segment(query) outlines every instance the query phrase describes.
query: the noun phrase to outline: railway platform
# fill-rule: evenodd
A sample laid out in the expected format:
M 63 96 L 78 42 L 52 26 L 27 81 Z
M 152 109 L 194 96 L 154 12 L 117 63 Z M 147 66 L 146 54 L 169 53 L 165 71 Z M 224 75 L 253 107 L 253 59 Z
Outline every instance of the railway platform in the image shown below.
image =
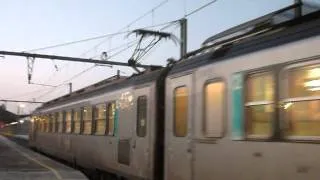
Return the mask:
M 0 180 L 84 180 L 88 178 L 79 171 L 76 170 L 57 162 L 45 156 L 23 147 L 15 143 L 0 135 Z

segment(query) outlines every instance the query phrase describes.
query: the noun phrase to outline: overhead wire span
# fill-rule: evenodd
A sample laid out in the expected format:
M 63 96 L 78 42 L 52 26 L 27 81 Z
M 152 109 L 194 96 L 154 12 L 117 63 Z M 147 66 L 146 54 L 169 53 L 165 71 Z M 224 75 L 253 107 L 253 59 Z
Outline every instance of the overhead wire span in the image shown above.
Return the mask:
M 137 29 L 143 29 L 154 28 L 166 25 L 173 23 L 175 23 L 179 21 L 180 20 L 172 20 L 174 21 L 170 21 L 154 25 L 149 26 L 145 26 Z M 100 42 L 99 43 L 88 50 L 82 53 L 80 56 L 83 56 L 88 53 L 94 49 L 98 48 L 101 45 L 107 41 L 105 40 L 104 40 Z M 128 31 L 123 31 L 124 33 L 122 34 L 127 34 L 133 31 L 129 30 L 126 30 Z
M 187 17 L 194 14 L 195 13 L 203 9 L 204 8 L 209 6 L 217 1 L 218 0 L 213 0 L 196 9 L 186 14 L 185 13 L 185 17 Z
M 142 19 L 151 13 L 152 14 L 154 14 L 154 11 L 159 8 L 161 7 L 169 1 L 170 0 L 165 0 L 161 2 L 156 6 L 152 8 L 148 11 L 132 21 L 118 31 L 124 31 L 122 30 L 127 29 L 128 32 L 130 32 L 129 27 L 135 23 Z M 86 54 L 94 49 L 95 49 L 105 43 L 108 40 L 104 40 L 100 42 L 96 45 L 91 48 L 87 51 L 82 54 Z M 152 28 L 153 26 L 157 26 L 152 23 L 152 26 L 146 27 L 143 28 Z
M 127 31 L 123 31 L 115 33 L 111 33 L 102 35 L 89 38 L 87 38 L 79 40 L 66 42 L 48 46 L 38 48 L 22 51 L 23 52 L 32 52 L 46 50 L 61 47 L 67 46 L 75 44 L 82 43 L 86 42 L 100 39 L 108 37 L 116 36 L 117 35 L 126 34 L 132 32 L 129 30 L 125 30 Z M 161 23 L 159 24 L 149 26 L 141 27 L 144 28 L 153 28 L 162 26 L 171 23 L 179 21 L 177 20 L 173 20 L 175 21 L 170 21 Z
M 89 67 L 74 75 L 70 78 L 57 85 L 45 93 L 35 98 L 35 99 L 39 99 L 53 92 L 58 88 L 64 85 L 65 85 L 69 84 L 67 83 L 76 78 L 77 78 L 83 74 L 91 70 L 95 67 L 99 65 L 96 64 L 94 65 Z M 107 58 L 108 59 L 110 59 L 116 56 L 135 45 L 136 44 L 134 44 L 130 45 L 130 46 L 120 50 L 114 54 Z
M 53 48 L 61 46 L 71 45 L 72 44 L 79 43 L 91 40 L 97 39 L 101 39 L 110 36 L 108 35 L 104 35 L 96 37 L 90 38 L 89 38 L 82 40 L 71 42 L 66 43 L 58 45 L 44 47 L 44 48 L 33 49 L 32 51 L 45 50 L 43 49 Z M 213 0 L 194 10 L 186 14 L 186 11 L 184 17 L 186 17 L 190 16 L 207 7 L 216 2 L 218 0 Z M 154 8 L 148 12 L 139 17 L 132 22 L 130 23 L 126 26 L 123 28 L 126 28 L 130 26 L 144 17 L 148 14 L 150 13 L 154 13 L 155 8 L 154 10 Z M 160 24 L 144 27 L 142 28 L 149 28 L 158 27 L 167 24 L 175 23 L 179 21 L 181 19 L 177 19 L 179 20 L 176 20 Z M 74 76 L 71 78 L 73 79 L 77 77 L 95 67 L 97 66 L 95 65 L 88 68 Z M 105 42 L 106 41 L 102 41 L 91 49 L 90 49 L 82 54 L 85 54 L 96 48 Z M 64 84 L 62 84 L 58 86 L 49 91 L 45 94 L 44 95 L 46 95 L 52 92 L 58 87 L 59 87 Z M 126 31 L 115 33 L 113 34 L 122 34 L 132 32 L 128 30 Z M 156 8 L 157 8 L 169 1 L 167 0 L 159 4 Z M 42 95 L 37 98 L 40 98 L 44 96 Z
M 123 43 L 125 44 L 122 44 L 116 47 L 109 50 L 106 51 L 108 52 L 112 52 L 121 48 L 127 46 L 127 43 Z M 55 71 L 48 79 L 45 83 L 45 84 L 49 82 L 55 75 L 58 71 Z M 94 59 L 99 57 L 102 55 L 101 54 L 94 56 L 90 57 L 90 59 Z M 134 40 L 129 42 L 130 46 L 132 45 L 130 44 L 137 42 L 137 40 Z M 61 70 L 65 68 L 63 67 L 65 67 L 69 64 L 64 65 L 64 66 L 59 69 Z

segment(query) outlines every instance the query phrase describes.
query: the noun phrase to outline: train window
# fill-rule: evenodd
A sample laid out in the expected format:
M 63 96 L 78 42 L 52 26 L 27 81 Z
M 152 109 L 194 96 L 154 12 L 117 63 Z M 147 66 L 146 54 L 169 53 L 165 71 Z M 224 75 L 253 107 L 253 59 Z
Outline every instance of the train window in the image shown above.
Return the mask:
M 107 118 L 108 116 L 107 127 L 107 134 L 111 136 L 115 135 L 114 134 L 115 124 L 116 106 L 116 103 L 114 102 L 112 102 L 108 104 L 108 111 L 107 111 L 108 113 Z
M 147 117 L 147 96 L 139 96 L 137 100 L 137 119 L 136 130 L 137 136 L 141 137 L 145 137 L 146 135 Z
M 246 81 L 246 105 L 245 103 L 246 109 L 245 111 L 246 115 L 246 128 L 248 136 L 263 137 L 267 137 L 271 136 L 272 130 L 272 123 L 274 112 L 274 86 L 275 88 L 274 81 L 274 76 L 272 72 L 261 72 L 248 75 Z
M 63 132 L 63 112 L 59 112 L 57 117 L 58 131 L 59 133 Z
M 47 132 L 51 132 L 51 128 L 52 124 L 50 123 L 52 123 L 51 118 L 51 114 L 47 114 L 46 117 L 47 115 L 48 123 L 47 128 Z
M 185 87 L 179 87 L 175 89 L 174 94 L 174 132 L 175 136 L 179 137 L 183 137 L 187 135 L 187 130 L 188 124 L 187 126 L 188 110 L 188 94 L 187 87 L 183 86 Z
M 55 132 L 56 125 L 55 118 L 54 114 L 50 114 L 49 116 L 50 118 L 49 122 L 50 120 L 50 132 Z
M 286 99 L 284 99 L 283 103 L 283 112 L 284 124 L 286 124 L 286 130 L 285 134 L 288 136 L 320 136 L 320 65 L 311 65 L 313 66 L 308 66 L 292 68 L 285 71 L 287 79 Z
M 65 126 L 65 132 L 67 133 L 71 133 L 71 129 L 72 119 L 72 111 L 70 110 L 68 111 L 66 111 L 65 114 L 65 124 L 66 128 Z
M 37 128 L 39 132 L 42 132 L 42 120 L 40 115 L 39 114 L 36 118 L 37 120 Z
M 205 85 L 204 94 L 204 135 L 207 137 L 220 137 L 222 136 L 223 126 L 223 119 L 224 93 L 224 83 L 221 81 L 215 81 L 209 83 Z
M 45 114 L 47 115 L 42 116 L 44 117 L 44 132 L 49 132 L 50 131 L 49 128 L 50 121 L 49 120 L 49 115 Z
M 80 109 L 76 109 L 78 110 L 74 110 L 73 113 L 73 118 L 74 124 L 73 131 L 75 134 L 79 134 L 81 129 L 81 113 Z
M 82 112 L 83 122 L 82 120 L 83 124 L 83 134 L 91 134 L 92 126 L 92 107 L 90 106 L 85 106 L 87 107 L 83 107 Z
M 95 106 L 94 121 L 95 119 L 95 134 L 100 135 L 104 135 L 106 130 L 106 104 L 99 104 Z
M 58 132 L 59 124 L 58 120 L 59 118 L 59 114 L 57 111 L 54 115 L 54 121 L 55 125 L 54 132 Z

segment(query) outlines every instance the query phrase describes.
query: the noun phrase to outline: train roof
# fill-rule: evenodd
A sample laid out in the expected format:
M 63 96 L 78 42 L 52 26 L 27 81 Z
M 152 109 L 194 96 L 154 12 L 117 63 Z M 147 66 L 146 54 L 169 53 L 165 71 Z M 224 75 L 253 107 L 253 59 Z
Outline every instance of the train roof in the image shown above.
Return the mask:
M 101 81 L 94 84 L 78 90 L 69 94 L 65 95 L 49 101 L 45 103 L 40 107 L 36 110 L 36 111 L 44 108 L 53 106 L 55 105 L 62 104 L 68 101 L 73 100 L 80 98 L 86 98 L 91 96 L 94 94 L 96 95 L 111 91 L 132 86 L 136 86 L 154 81 L 156 81 L 161 75 L 161 74 L 165 72 L 167 68 L 160 68 L 160 67 L 155 70 L 147 70 L 139 74 L 132 74 L 134 75 L 128 77 L 122 76 L 113 76 L 104 80 Z
M 320 13 L 319 9 L 296 18 L 292 17 L 285 20 L 279 20 L 279 15 L 297 6 L 296 4 L 261 17 L 230 29 L 211 37 L 203 42 L 204 47 L 187 54 L 187 58 L 182 59 L 175 64 L 169 74 L 170 75 L 189 70 L 215 62 L 229 59 L 230 58 L 269 48 L 280 45 L 315 36 L 320 34 Z

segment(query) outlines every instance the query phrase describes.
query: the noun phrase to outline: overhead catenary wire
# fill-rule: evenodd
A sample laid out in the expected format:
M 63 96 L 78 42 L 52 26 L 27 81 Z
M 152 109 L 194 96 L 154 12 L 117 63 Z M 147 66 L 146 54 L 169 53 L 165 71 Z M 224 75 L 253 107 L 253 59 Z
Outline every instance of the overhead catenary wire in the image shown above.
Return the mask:
M 154 11 L 159 8 L 166 4 L 169 0 L 165 0 L 161 2 L 156 6 L 152 8 L 145 13 L 140 16 L 129 23 L 118 31 L 124 31 L 122 30 L 127 29 L 128 32 L 130 32 L 129 27 L 131 26 L 148 15 L 151 14 L 154 16 Z M 82 54 L 86 54 L 94 49 L 98 48 L 100 46 L 106 42 L 108 40 L 103 40 L 97 44 Z M 150 27 L 144 27 L 146 28 L 150 28 L 155 25 L 152 22 L 152 26 Z M 154 18 L 153 16 L 152 18 Z
M 115 33 L 111 33 L 105 34 L 98 36 L 87 38 L 79 40 L 66 42 L 48 46 L 38 48 L 22 51 L 23 52 L 32 52 L 46 50 L 61 47 L 77 44 L 86 42 L 100 39 L 108 37 L 111 37 L 119 35 L 127 34 L 131 32 L 133 32 L 129 30 L 125 30 L 127 31 L 123 31 Z M 140 27 L 144 29 L 149 28 L 154 28 L 162 26 L 179 21 L 180 20 L 172 20 L 174 21 L 169 21 L 161 23 L 154 25 L 153 25 L 142 27 Z
M 62 86 L 69 84 L 67 83 L 69 82 L 76 78 L 77 78 L 87 72 L 91 70 L 95 67 L 99 65 L 96 64 L 94 65 L 93 65 L 72 76 L 72 77 L 64 81 L 43 94 L 35 98 L 35 99 L 39 99 L 53 92 L 58 88 Z M 136 44 L 134 44 L 130 45 L 130 46 L 120 50 L 109 57 L 108 59 L 110 59 L 118 55 L 126 50 L 130 49 L 131 47 L 135 45 Z
M 81 43 L 104 38 L 124 34 L 131 32 L 130 30 L 125 30 L 127 31 L 121 31 L 114 33 L 110 33 L 98 36 L 87 38 L 79 40 L 62 43 L 57 44 L 43 47 L 39 48 L 32 49 L 23 51 L 24 52 L 31 52 L 44 50 L 56 48 Z M 208 6 L 216 2 L 218 0 L 213 0 L 198 8 L 184 15 L 186 17 L 190 16 Z M 177 22 L 181 19 L 177 19 L 177 20 L 170 21 L 154 25 L 143 27 L 142 26 L 143 29 L 150 28 L 158 27 L 164 25 L 171 23 Z M 151 10 L 146 13 L 133 21 L 123 28 L 121 29 L 124 29 L 138 21 L 147 15 L 147 14 L 152 13 L 152 10 Z M 166 2 L 168 2 L 168 0 L 164 1 L 162 1 L 164 2 L 160 4 L 155 8 L 158 8 Z M 155 9 L 154 7 L 153 10 Z
M 125 44 L 122 44 L 118 46 L 108 50 L 106 51 L 109 53 L 119 49 L 127 46 L 127 43 L 123 43 Z M 48 83 L 55 75 L 58 71 L 55 71 L 48 79 L 44 84 Z M 98 58 L 98 57 L 102 55 L 101 54 L 94 56 L 90 57 L 90 59 Z M 134 43 L 138 41 L 136 40 L 131 41 L 129 42 L 129 46 L 131 46 L 133 42 Z M 59 69 L 61 70 L 65 68 L 63 67 L 61 68 Z M 69 64 L 64 65 L 66 66 Z
M 94 65 L 89 67 L 80 72 L 68 79 L 64 81 L 60 84 L 50 90 L 44 94 L 37 97 L 36 99 L 42 98 L 43 97 L 51 93 L 56 89 L 61 86 L 66 85 L 67 82 L 69 82 L 74 79 L 77 78 L 83 74 L 91 70 L 98 65 L 96 65 L 96 64 Z M 138 41 L 139 40 L 135 40 L 131 41 L 129 46 L 127 46 L 127 43 L 119 46 L 112 49 L 110 50 L 115 50 L 120 48 L 126 46 L 126 47 L 113 54 L 109 57 L 106 59 L 110 59 L 118 55 L 134 46 Z M 172 21 L 168 24 L 160 29 L 161 30 L 163 30 L 171 26 L 176 25 L 178 24 L 178 20 L 174 20 L 176 21 Z
M 186 11 L 184 17 L 186 17 L 190 16 L 207 7 L 216 2 L 218 0 L 213 0 L 194 10 L 186 14 Z M 164 23 L 161 24 L 144 27 L 145 28 L 151 28 L 164 25 L 166 24 L 175 23 L 179 21 L 181 19 L 177 19 L 179 20 L 176 20 Z M 74 76 L 77 77 L 84 73 L 90 70 L 95 67 L 97 66 L 95 65 L 94 65 L 77 74 L 78 76 Z M 145 16 L 147 15 L 147 13 L 144 14 L 132 22 L 132 24 L 133 24 L 141 19 Z M 86 42 L 84 41 L 77 41 L 73 43 L 71 42 L 63 44 L 59 44 L 64 46 L 66 45 L 70 45 L 75 43 Z M 120 32 L 117 33 L 122 34 L 132 32 L 129 30 L 126 31 Z M 97 39 L 101 39 L 109 36 L 101 36 L 99 37 L 94 38 Z M 97 48 L 100 45 L 104 43 L 105 42 L 102 42 L 100 43 L 93 48 Z M 54 48 L 58 46 L 56 46 L 50 46 L 46 48 Z M 154 13 L 154 9 L 152 9 L 148 14 L 151 13 Z M 125 28 L 127 28 L 132 25 L 129 23 L 130 24 L 124 27 Z M 39 48 L 35 50 L 44 50 L 44 48 Z M 85 52 L 84 54 L 89 52 L 93 49 L 89 49 L 91 50 Z M 56 88 L 53 88 L 53 92 L 55 89 Z M 58 88 L 60 86 L 59 84 Z M 168 1 L 163 1 L 166 2 Z M 50 94 L 50 91 L 49 92 Z
M 192 15 L 205 8 L 211 5 L 217 1 L 218 0 L 213 0 L 196 9 L 186 14 L 185 13 L 185 17 L 191 16 Z

